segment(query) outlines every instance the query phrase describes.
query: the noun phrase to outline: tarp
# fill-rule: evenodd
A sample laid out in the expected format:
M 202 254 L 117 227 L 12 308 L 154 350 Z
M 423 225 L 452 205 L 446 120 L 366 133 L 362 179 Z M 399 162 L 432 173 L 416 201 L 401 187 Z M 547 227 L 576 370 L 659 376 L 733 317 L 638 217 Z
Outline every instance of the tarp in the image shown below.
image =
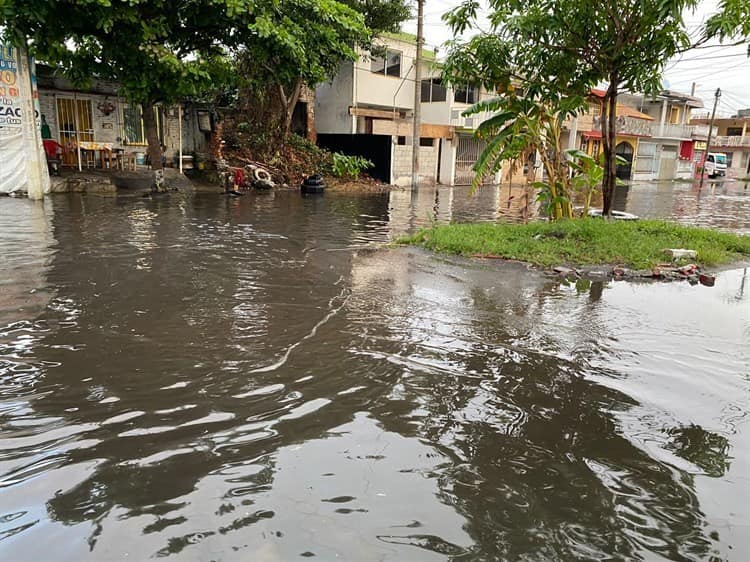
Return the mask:
M 41 137 L 38 120 L 39 113 L 38 94 L 34 72 L 34 62 L 16 47 L 0 44 L 0 194 L 7 194 L 17 192 L 27 192 L 30 197 L 39 197 L 50 191 L 50 182 Z

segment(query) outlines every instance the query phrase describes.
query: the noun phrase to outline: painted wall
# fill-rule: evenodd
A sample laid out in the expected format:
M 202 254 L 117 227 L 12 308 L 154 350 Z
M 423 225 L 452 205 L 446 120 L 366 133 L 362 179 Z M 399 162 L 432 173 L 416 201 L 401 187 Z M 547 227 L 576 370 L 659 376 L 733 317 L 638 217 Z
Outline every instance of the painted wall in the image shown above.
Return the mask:
M 414 82 L 415 74 L 414 63 L 416 56 L 416 44 L 388 37 L 387 41 L 378 40 L 374 43 L 381 46 L 387 44 L 389 49 L 401 52 L 401 73 L 399 77 L 372 73 L 370 55 L 362 53 L 354 68 L 355 86 L 354 92 L 355 104 L 385 108 L 398 108 L 412 111 L 414 107 Z
M 442 144 L 440 155 L 440 165 L 438 182 L 445 185 L 455 185 L 456 147 L 457 143 L 452 139 L 438 139 Z

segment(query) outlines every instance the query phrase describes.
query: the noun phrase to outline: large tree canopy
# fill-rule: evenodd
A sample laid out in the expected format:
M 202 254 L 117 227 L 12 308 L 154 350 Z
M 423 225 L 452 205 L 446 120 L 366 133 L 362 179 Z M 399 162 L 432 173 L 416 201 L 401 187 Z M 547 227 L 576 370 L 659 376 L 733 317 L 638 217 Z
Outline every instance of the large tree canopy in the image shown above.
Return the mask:
M 39 59 L 62 68 L 63 72 L 76 83 L 84 85 L 94 77 L 117 80 L 125 97 L 142 106 L 149 156 L 154 172 L 156 189 L 162 189 L 161 151 L 154 112 L 157 103 L 170 104 L 185 96 L 195 95 L 214 81 L 217 73 L 225 67 L 222 62 L 223 49 L 235 29 L 244 24 L 252 4 L 244 0 L 71 0 L 64 2 L 3 0 L 0 15 L 7 34 L 17 41 L 28 40 L 31 51 Z
M 288 136 L 293 113 L 303 85 L 312 87 L 334 76 L 343 62 L 357 58 L 357 47 L 369 47 L 371 38 L 379 33 L 398 30 L 402 22 L 409 17 L 410 9 L 406 0 L 294 0 L 281 10 L 270 10 L 250 28 L 254 35 L 245 39 L 238 55 L 239 87 L 245 91 L 244 98 L 250 102 L 261 125 L 265 127 L 274 122 L 276 109 L 280 108 L 278 132 L 282 141 Z
M 698 0 L 489 0 L 491 29 L 470 42 L 453 44 L 451 68 L 460 70 L 459 77 L 464 80 L 473 78 L 477 82 L 487 82 L 487 75 L 503 84 L 514 78 L 524 83 L 528 95 L 542 98 L 549 93 L 555 98 L 561 95 L 583 97 L 600 82 L 608 83 L 602 119 L 605 172 L 603 187 L 605 212 L 610 212 L 615 186 L 615 113 L 618 93 L 623 89 L 655 94 L 661 89 L 661 75 L 665 64 L 674 54 L 690 45 L 682 14 L 696 5 Z M 467 0 L 444 18 L 458 33 L 470 29 L 476 21 L 479 4 L 477 0 Z
M 293 89 L 303 81 L 314 84 L 331 76 L 343 60 L 354 58 L 356 45 L 367 42 L 370 36 L 362 14 L 337 0 L 286 0 L 282 3 L 272 0 L 69 0 L 62 2 L 43 0 L 0 0 L 0 24 L 15 41 L 28 40 L 32 51 L 41 60 L 59 66 L 76 82 L 85 83 L 93 76 L 117 80 L 125 97 L 142 105 L 150 159 L 154 168 L 157 187 L 161 187 L 161 153 L 153 111 L 156 103 L 173 103 L 183 97 L 199 93 L 216 84 L 217 77 L 226 76 L 229 55 L 243 51 L 255 69 L 262 70 L 251 79 L 276 84 L 293 109 L 294 101 L 283 89 Z M 351 0 L 368 6 L 373 0 Z M 390 0 L 399 4 L 404 0 Z

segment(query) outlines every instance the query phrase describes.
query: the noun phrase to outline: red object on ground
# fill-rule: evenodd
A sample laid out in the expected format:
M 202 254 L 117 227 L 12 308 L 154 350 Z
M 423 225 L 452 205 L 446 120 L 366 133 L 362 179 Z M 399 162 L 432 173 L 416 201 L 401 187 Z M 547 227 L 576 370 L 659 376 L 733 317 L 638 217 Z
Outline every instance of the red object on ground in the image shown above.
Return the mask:
M 245 182 L 244 177 L 244 173 L 242 169 L 238 168 L 237 167 L 234 171 L 234 182 L 235 186 L 239 187 L 244 185 Z
M 50 139 L 44 139 L 43 142 L 45 152 L 48 158 L 56 158 L 63 153 L 63 147 L 57 141 Z

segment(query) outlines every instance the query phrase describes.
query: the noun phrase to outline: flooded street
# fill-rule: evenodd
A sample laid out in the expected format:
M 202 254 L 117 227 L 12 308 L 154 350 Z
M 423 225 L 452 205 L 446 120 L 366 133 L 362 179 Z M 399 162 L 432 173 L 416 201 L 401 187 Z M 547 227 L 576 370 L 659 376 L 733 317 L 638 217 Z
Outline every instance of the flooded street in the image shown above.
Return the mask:
M 41 205 L 25 199 L 0 200 L 0 559 L 17 562 L 171 559 L 180 561 L 383 560 L 748 560 L 750 554 L 750 273 L 746 268 L 721 272 L 713 288 L 683 284 L 582 283 L 569 287 L 520 266 L 441 257 L 410 248 L 384 248 L 379 245 L 432 220 L 496 219 L 517 212 L 505 191 L 488 189 L 468 200 L 465 189 L 363 195 L 334 194 L 305 198 L 294 192 L 256 193 L 232 200 L 216 195 L 174 195 L 158 199 L 56 195 Z M 617 204 L 624 210 L 750 232 L 750 193 L 739 184 L 696 193 L 691 186 L 631 186 Z

